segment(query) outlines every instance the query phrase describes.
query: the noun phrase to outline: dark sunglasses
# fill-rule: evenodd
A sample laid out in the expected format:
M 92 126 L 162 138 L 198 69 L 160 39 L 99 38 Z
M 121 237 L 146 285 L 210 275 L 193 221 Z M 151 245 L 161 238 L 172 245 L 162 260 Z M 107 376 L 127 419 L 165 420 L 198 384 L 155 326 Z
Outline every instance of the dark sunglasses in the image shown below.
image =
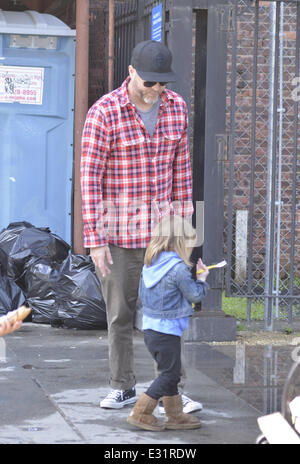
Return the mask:
M 154 86 L 154 84 L 155 86 L 157 82 L 149 81 L 144 81 L 143 86 L 144 84 L 144 86 L 149 88 Z M 168 82 L 159 82 L 160 85 L 163 86 L 167 85 Z

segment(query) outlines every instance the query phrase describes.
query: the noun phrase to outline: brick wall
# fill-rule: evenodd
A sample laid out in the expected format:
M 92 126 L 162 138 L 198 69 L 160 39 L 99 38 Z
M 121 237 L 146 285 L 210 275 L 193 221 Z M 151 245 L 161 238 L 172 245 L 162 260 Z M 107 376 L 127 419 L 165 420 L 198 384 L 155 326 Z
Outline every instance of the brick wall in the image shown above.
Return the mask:
M 233 188 L 233 195 L 234 210 L 249 210 L 250 204 L 250 196 L 252 133 L 252 102 L 254 83 L 254 69 L 253 65 L 254 47 L 254 6 L 250 3 L 240 1 L 238 10 L 237 49 L 236 84 L 233 90 L 236 98 L 235 109 L 234 165 Z M 263 279 L 265 259 L 266 233 L 267 166 L 268 140 L 269 64 L 270 49 L 269 30 L 269 2 L 260 2 L 257 67 L 256 115 L 255 127 L 254 198 L 253 221 L 253 248 L 254 278 L 258 281 Z M 295 75 L 296 45 L 296 6 L 291 2 L 286 2 L 284 8 L 283 61 L 283 106 L 284 110 L 282 124 L 282 174 L 280 236 L 280 272 L 282 279 L 287 279 L 290 272 L 290 257 L 292 234 L 292 198 L 293 188 L 298 194 L 300 187 L 299 167 L 295 174 L 293 170 L 294 142 L 294 123 L 296 116 L 292 94 L 293 89 L 292 80 Z M 227 85 L 228 94 L 227 101 L 227 128 L 230 132 L 230 117 L 231 89 L 232 78 L 231 43 L 229 43 Z M 294 271 L 299 274 L 300 262 L 300 232 L 299 213 L 297 212 L 295 232 L 295 266 Z M 226 163 L 225 174 L 225 233 L 227 229 L 227 208 L 229 188 L 230 163 Z M 279 131 L 279 113 L 277 113 L 277 125 L 276 190 L 278 185 L 279 161 L 279 147 L 278 143 Z M 299 166 L 300 158 L 298 154 L 297 165 Z M 274 257 L 278 250 L 275 245 Z M 278 218 L 276 209 L 276 228 Z M 278 99 L 276 107 L 280 107 Z M 299 146 L 299 136 L 296 142 Z

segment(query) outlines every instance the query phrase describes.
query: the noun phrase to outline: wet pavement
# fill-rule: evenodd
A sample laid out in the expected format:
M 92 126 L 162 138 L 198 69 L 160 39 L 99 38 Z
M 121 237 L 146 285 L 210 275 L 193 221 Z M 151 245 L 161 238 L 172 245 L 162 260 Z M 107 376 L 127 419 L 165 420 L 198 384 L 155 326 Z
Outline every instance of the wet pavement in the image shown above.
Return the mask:
M 283 385 L 293 361 L 292 356 L 293 345 L 255 345 L 240 343 L 209 343 L 189 342 L 184 345 L 188 376 L 185 393 L 204 404 L 203 410 L 195 413 L 202 421 L 202 429 L 186 431 L 165 431 L 158 433 L 139 430 L 125 422 L 132 408 L 128 406 L 120 410 L 101 409 L 98 402 L 108 393 L 108 355 L 106 331 L 89 331 L 55 328 L 45 325 L 25 323 L 19 331 L 0 339 L 0 398 L 1 404 L 0 427 L 0 444 L 81 444 L 158 445 L 167 444 L 179 446 L 205 444 L 253 444 L 260 433 L 257 423 L 258 417 L 281 409 L 281 400 Z M 154 376 L 153 362 L 144 345 L 142 334 L 137 330 L 134 337 L 137 384 L 137 394 L 143 393 Z
M 193 364 L 205 374 L 258 410 L 263 415 L 269 414 L 273 412 L 281 410 L 281 403 L 284 384 L 289 371 L 293 363 L 291 355 L 294 346 L 273 346 L 269 344 L 264 346 L 250 346 L 238 343 L 238 344 L 227 346 L 188 346 L 186 349 L 188 356 Z M 207 359 L 202 359 L 206 350 L 207 354 Z

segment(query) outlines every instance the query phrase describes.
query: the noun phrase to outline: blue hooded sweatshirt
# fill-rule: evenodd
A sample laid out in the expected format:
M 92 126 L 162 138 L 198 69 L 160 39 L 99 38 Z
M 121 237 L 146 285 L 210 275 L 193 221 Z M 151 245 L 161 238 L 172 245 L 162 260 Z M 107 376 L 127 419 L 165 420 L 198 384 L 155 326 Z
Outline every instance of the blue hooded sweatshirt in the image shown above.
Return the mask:
M 170 251 L 165 251 L 160 253 L 154 264 L 147 266 L 143 265 L 143 277 L 144 283 L 147 288 L 150 288 L 157 284 L 167 273 L 171 269 L 179 262 L 183 261 L 176 252 Z M 164 319 L 152 318 L 143 314 L 143 321 L 142 330 L 149 329 L 160 332 L 180 336 L 188 327 L 189 317 L 185 317 L 174 319 Z

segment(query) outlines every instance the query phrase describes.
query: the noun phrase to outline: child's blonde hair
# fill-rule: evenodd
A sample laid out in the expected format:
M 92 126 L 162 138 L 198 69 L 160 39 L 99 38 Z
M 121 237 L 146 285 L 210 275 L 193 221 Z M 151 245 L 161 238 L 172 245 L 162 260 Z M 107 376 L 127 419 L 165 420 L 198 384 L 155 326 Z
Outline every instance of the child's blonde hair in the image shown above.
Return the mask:
M 162 251 L 175 251 L 183 260 L 188 266 L 192 266 L 190 259 L 191 252 L 196 242 L 196 231 L 190 223 L 182 217 L 175 215 L 168 215 L 161 220 L 156 226 L 153 231 L 151 239 L 146 250 L 144 262 L 147 266 L 152 264 L 157 258 Z

